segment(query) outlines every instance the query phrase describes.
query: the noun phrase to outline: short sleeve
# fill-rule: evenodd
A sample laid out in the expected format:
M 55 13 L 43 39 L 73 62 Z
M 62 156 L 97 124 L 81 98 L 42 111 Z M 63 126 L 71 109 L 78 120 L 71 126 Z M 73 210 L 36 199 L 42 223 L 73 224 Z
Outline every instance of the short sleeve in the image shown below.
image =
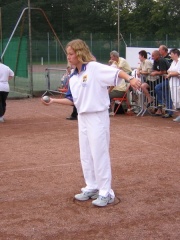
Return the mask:
M 113 86 L 118 85 L 119 83 L 118 76 L 118 72 L 119 74 L 120 70 L 116 68 L 103 64 L 95 62 L 94 61 L 93 71 L 95 75 L 95 79 L 99 82 L 102 87 Z

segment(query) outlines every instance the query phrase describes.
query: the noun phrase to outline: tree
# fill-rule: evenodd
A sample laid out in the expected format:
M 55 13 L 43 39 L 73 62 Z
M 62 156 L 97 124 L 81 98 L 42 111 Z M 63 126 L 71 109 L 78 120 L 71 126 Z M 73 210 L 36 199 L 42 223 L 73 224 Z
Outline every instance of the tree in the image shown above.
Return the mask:
M 117 3 L 118 0 L 53 0 L 49 1 L 39 0 L 31 0 L 31 7 L 42 8 L 45 12 L 54 29 L 61 39 L 73 38 L 77 36 L 82 37 L 86 37 L 91 33 L 98 38 L 106 38 L 117 39 L 118 14 Z M 151 39 L 161 39 L 168 35 L 169 39 L 180 38 L 180 0 L 119 0 L 120 4 L 119 14 L 120 12 L 120 33 L 127 39 L 131 32 L 134 39 L 150 40 Z M 2 9 L 3 35 L 9 36 L 13 28 L 21 13 L 23 8 L 27 7 L 27 0 L 18 0 L 20 1 L 10 0 L 6 1 L 0 0 L 0 4 Z M 42 33 L 46 34 L 48 30 L 48 26 L 46 21 L 42 15 L 36 12 L 32 11 L 32 32 L 40 38 L 44 37 Z M 27 16 L 24 29 L 28 29 Z
M 170 1 L 172 0 L 157 0 L 157 1 L 152 12 L 151 23 L 152 24 L 154 25 L 155 31 L 155 36 L 160 39 L 161 38 L 163 38 L 167 33 L 170 38 L 176 38 L 180 36 L 180 21 L 179 17 L 180 13 L 180 1 L 178 0 Z

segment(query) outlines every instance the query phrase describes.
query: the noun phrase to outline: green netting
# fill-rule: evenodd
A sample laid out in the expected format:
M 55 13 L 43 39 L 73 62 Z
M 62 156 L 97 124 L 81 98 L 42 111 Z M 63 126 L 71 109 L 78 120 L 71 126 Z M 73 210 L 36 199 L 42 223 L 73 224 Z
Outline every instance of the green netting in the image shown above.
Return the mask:
M 4 64 L 8 65 L 14 72 L 15 74 L 15 76 L 27 78 L 28 77 L 28 73 L 27 52 L 27 41 L 26 37 L 18 38 L 19 37 L 16 37 L 12 38 L 7 48 L 3 57 L 3 60 Z M 3 49 L 7 45 L 8 39 L 4 39 L 3 42 Z

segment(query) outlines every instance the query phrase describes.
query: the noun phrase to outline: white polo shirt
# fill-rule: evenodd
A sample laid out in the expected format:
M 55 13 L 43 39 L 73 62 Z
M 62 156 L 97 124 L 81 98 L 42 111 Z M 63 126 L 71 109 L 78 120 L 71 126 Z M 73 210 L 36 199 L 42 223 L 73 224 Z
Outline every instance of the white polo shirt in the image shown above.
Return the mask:
M 70 88 L 75 106 L 76 106 L 78 113 L 87 113 L 103 111 L 108 110 L 110 102 L 107 86 L 115 86 L 120 83 L 122 79 L 118 78 L 118 74 L 121 70 L 114 68 L 113 67 L 96 62 L 90 62 L 86 65 L 83 65 L 83 70 L 78 74 L 76 70 L 70 80 Z
M 14 72 L 7 66 L 1 63 L 0 64 L 0 91 L 9 92 L 9 82 L 8 84 L 9 77 L 13 77 L 14 76 Z

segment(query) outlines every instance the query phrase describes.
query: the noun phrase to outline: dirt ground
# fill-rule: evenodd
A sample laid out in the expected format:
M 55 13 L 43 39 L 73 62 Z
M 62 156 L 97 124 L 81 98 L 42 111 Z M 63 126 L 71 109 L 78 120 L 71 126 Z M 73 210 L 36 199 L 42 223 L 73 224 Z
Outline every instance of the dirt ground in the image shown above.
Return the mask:
M 169 119 L 163 119 L 158 117 L 146 116 L 142 117 L 122 115 L 117 115 L 111 118 L 111 141 L 110 150 L 112 166 L 112 187 L 116 195 L 116 203 L 103 208 L 99 208 L 92 205 L 90 200 L 86 202 L 78 202 L 73 199 L 74 195 L 79 192 L 84 183 L 79 157 L 77 121 L 69 121 L 65 119 L 71 112 L 73 107 L 56 105 L 44 106 L 38 97 L 33 99 L 13 100 L 7 100 L 7 111 L 5 117 L 5 123 L 0 123 L 0 240 L 7 240 L 90 240 L 96 240 L 100 239 L 107 240 L 180 240 L 180 184 L 179 180 L 180 158 L 180 123 L 176 123 Z

